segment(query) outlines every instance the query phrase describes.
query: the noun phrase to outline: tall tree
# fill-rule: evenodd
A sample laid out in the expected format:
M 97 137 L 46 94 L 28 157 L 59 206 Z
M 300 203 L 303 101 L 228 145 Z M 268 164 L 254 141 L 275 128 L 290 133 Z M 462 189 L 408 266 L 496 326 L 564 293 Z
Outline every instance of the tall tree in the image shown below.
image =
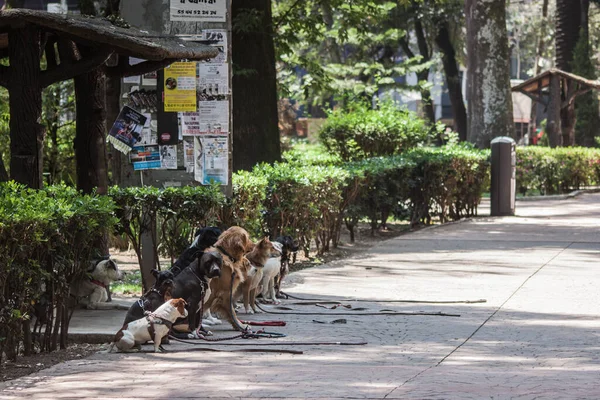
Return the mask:
M 273 162 L 281 159 L 281 152 L 278 123 L 276 73 L 275 66 L 275 51 L 273 37 L 273 21 L 271 11 L 271 0 L 232 0 L 233 31 L 232 36 L 232 54 L 234 70 L 232 79 L 233 105 L 233 145 L 235 150 L 233 154 L 233 170 L 249 170 L 261 162 Z
M 514 136 L 514 129 L 509 67 L 508 39 L 507 37 L 505 0 L 490 0 L 486 1 L 466 0 L 465 9 L 467 24 L 467 41 L 468 63 L 467 90 L 469 103 L 468 114 L 468 139 L 480 148 L 489 148 L 491 140 L 498 136 Z

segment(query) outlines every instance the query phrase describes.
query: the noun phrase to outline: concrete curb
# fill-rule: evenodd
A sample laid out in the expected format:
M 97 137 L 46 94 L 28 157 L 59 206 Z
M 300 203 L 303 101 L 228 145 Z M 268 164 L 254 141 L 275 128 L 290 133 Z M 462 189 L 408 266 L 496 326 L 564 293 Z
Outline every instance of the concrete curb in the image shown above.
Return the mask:
M 529 201 L 550 200 L 565 200 L 574 198 L 584 194 L 598 193 L 600 192 L 600 188 L 596 188 L 592 189 L 587 189 L 577 190 L 567 194 L 558 195 L 538 196 L 531 196 L 519 198 L 515 199 L 518 201 L 525 201 L 525 202 Z
M 68 343 L 87 344 L 103 344 L 112 342 L 114 338 L 115 334 L 90 333 L 68 333 Z

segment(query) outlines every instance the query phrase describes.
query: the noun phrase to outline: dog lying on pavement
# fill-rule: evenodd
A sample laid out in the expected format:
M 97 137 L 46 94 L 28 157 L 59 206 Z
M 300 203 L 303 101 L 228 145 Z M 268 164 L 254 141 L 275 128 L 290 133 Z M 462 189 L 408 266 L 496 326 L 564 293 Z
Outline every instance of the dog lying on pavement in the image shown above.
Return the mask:
M 186 303 L 184 299 L 179 298 L 177 299 L 172 299 L 160 306 L 156 311 L 145 317 L 125 324 L 117 333 L 107 352 L 112 352 L 115 347 L 122 352 L 130 352 L 135 347 L 138 351 L 142 343 L 152 340 L 154 344 L 154 352 L 157 353 L 162 351 L 160 347 L 162 338 L 167 335 L 172 325 L 177 318 L 187 317 Z
M 81 280 L 74 282 L 71 288 L 71 295 L 75 297 L 78 304 L 82 305 L 89 309 L 122 309 L 123 306 L 111 303 L 107 303 L 108 297 L 107 286 L 114 282 L 122 279 L 123 274 L 119 269 L 115 261 L 110 259 L 99 261 L 88 276 Z
M 164 303 L 172 298 L 173 280 L 173 274 L 169 271 L 159 271 L 153 268 L 152 274 L 155 278 L 155 282 L 151 289 L 146 292 L 139 300 L 132 304 L 127 313 L 123 325 L 124 325 L 130 322 L 144 317 L 145 313 L 152 312 L 159 308 Z

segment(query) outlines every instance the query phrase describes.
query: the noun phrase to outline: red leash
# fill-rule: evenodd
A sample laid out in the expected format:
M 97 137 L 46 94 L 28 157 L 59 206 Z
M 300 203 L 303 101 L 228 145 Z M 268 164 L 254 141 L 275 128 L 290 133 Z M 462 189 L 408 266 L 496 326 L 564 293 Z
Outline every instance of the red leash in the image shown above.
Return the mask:
M 286 322 L 284 321 L 266 321 L 262 322 L 252 321 L 241 321 L 242 323 L 253 326 L 286 326 Z

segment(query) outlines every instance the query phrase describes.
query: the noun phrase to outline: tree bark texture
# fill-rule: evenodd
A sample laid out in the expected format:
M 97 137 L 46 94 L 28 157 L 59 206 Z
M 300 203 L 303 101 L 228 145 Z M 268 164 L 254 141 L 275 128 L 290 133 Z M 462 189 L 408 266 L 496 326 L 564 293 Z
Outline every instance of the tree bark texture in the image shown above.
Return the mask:
M 116 120 L 120 111 L 120 101 L 121 81 L 121 77 L 106 76 L 106 119 L 109 126 Z M 112 175 L 111 185 L 119 185 L 121 182 L 121 175 L 122 171 L 121 167 L 122 161 L 120 152 L 113 149 L 110 153 L 110 164 Z
M 34 27 L 25 27 L 20 29 L 9 31 L 9 57 L 10 63 L 8 87 L 9 91 L 10 118 L 11 156 L 10 169 L 11 179 L 30 187 L 38 189 L 43 186 L 43 158 L 44 128 L 41 123 L 42 111 L 42 91 L 40 81 L 40 55 L 41 38 L 40 31 Z
M 456 60 L 456 52 L 450 39 L 449 26 L 447 20 L 440 23 L 435 39 L 435 43 L 442 54 L 442 61 L 448 90 L 454 118 L 454 129 L 459 135 L 460 141 L 467 141 L 467 113 L 463 98 L 462 89 L 462 83 L 460 78 L 458 64 Z
M 579 36 L 581 25 L 581 5 L 580 0 L 556 0 L 556 67 L 567 72 L 572 72 L 572 65 L 573 55 Z
M 96 68 L 90 72 L 75 77 L 76 111 L 77 119 L 76 134 L 74 143 L 76 160 L 77 180 L 77 187 L 85 193 L 91 193 L 96 189 L 99 194 L 106 194 L 108 187 L 108 173 L 106 155 L 106 143 L 105 139 L 106 127 L 106 101 L 105 76 L 101 68 Z M 87 49 L 81 53 L 84 58 L 95 50 Z
M 560 77 L 555 74 L 550 77 L 550 91 L 547 120 L 546 133 L 548 136 L 550 147 L 554 147 L 561 146 L 562 142 L 561 129 L 561 98 Z
M 505 5 L 505 0 L 466 0 L 465 8 L 467 24 L 468 73 L 467 77 L 468 111 L 468 139 L 480 148 L 489 148 L 492 138 L 500 136 L 514 136 L 513 112 L 509 71 L 509 61 L 508 40 L 506 28 Z
M 271 0 L 232 0 L 232 18 L 234 22 L 241 13 L 257 12 L 261 20 L 253 31 L 241 31 L 234 26 L 232 37 L 232 55 L 235 68 L 232 79 L 233 107 L 233 170 L 251 170 L 257 163 L 278 161 L 281 157 L 281 151 L 278 125 L 275 53 L 273 40 L 271 6 Z

